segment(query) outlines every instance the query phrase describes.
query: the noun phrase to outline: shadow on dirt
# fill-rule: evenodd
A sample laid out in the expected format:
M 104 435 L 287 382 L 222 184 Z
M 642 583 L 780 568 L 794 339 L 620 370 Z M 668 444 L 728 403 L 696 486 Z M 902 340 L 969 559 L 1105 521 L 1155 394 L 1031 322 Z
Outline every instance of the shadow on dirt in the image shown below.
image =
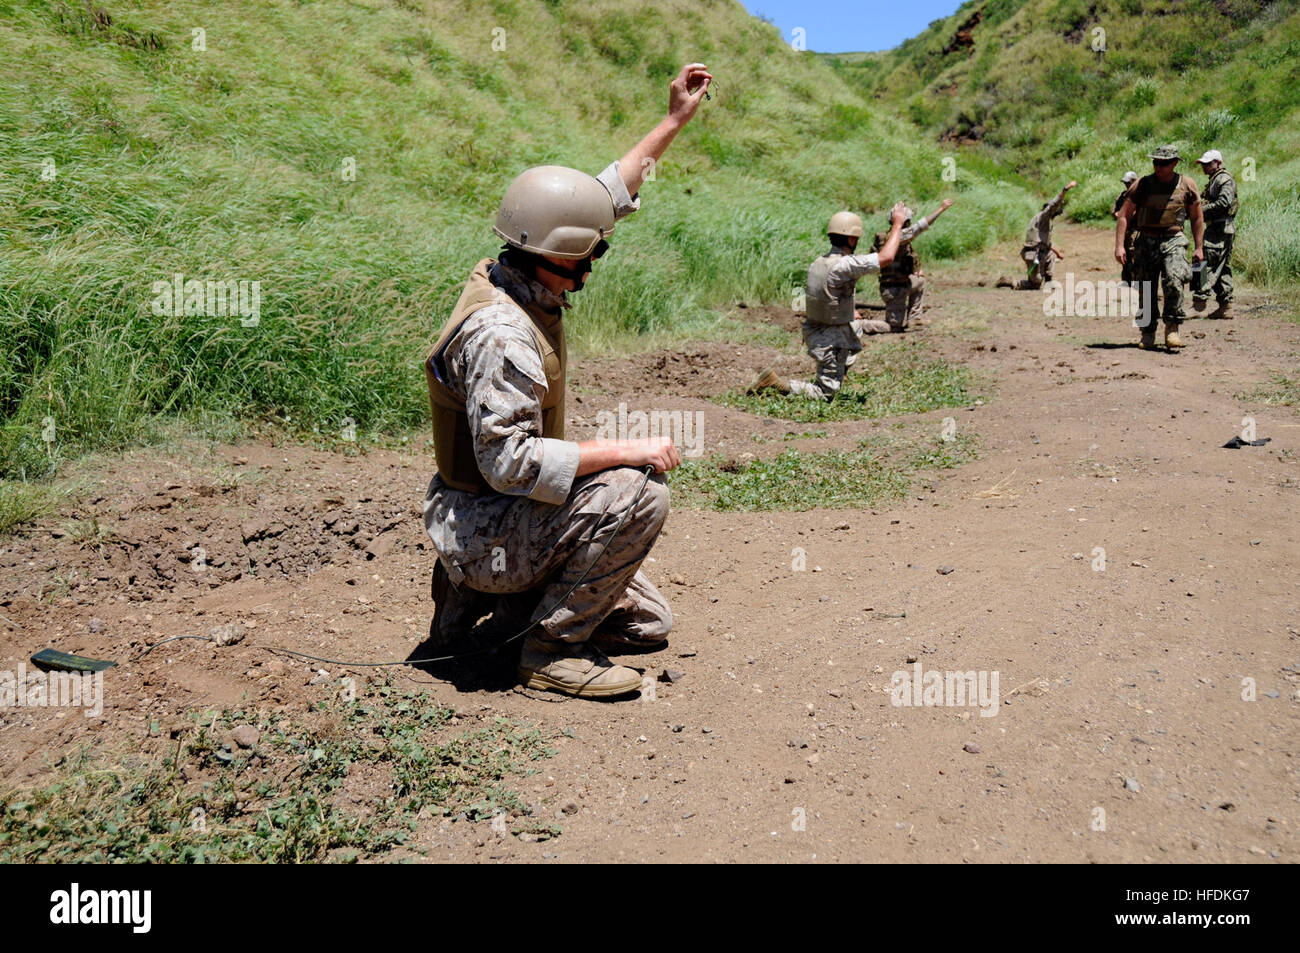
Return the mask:
M 522 641 L 517 626 L 498 623 L 489 617 L 479 622 L 469 633 L 449 641 L 428 637 L 411 652 L 406 661 L 419 670 L 464 692 L 510 692 L 518 685 L 517 671 Z M 609 651 L 612 656 L 643 656 L 667 648 L 666 642 L 649 649 L 623 645 Z M 646 666 L 623 658 L 619 663 L 645 673 Z M 635 691 L 628 695 L 590 699 L 600 701 L 618 701 L 637 696 Z M 564 695 L 548 695 L 548 700 L 563 700 Z
M 1139 349 L 1139 344 L 1135 341 L 1128 341 L 1124 342 L 1097 342 L 1084 345 L 1090 349 L 1100 349 L 1104 350 L 1125 349 Z M 1170 349 L 1160 344 L 1156 349 L 1168 353 L 1176 353 L 1176 349 Z
M 481 621 L 469 632 L 450 641 L 428 637 L 413 649 L 407 660 L 414 667 L 442 681 L 448 682 L 464 693 L 481 690 L 497 692 L 512 690 L 516 682 L 516 672 L 522 639 L 510 639 L 514 632 L 506 631 L 489 617 Z

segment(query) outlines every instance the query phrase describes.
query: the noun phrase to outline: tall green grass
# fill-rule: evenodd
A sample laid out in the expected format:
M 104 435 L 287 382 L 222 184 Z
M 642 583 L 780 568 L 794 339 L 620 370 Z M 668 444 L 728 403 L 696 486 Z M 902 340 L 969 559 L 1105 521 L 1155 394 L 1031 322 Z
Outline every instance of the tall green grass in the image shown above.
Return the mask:
M 899 196 L 926 205 L 949 193 L 963 202 L 927 240 L 935 257 L 961 255 L 1018 231 L 1033 200 L 993 165 L 963 167 L 955 184 L 942 180 L 942 150 L 837 80 L 816 56 L 792 52 L 775 29 L 724 0 L 581 4 L 567 0 L 408 0 L 351 4 L 240 0 L 118 3 L 0 0 L 0 236 L 0 477 L 37 477 L 91 449 L 131 446 L 173 420 L 269 418 L 291 428 L 337 430 L 350 418 L 366 433 L 423 427 L 427 413 L 419 362 L 475 260 L 497 250 L 489 223 L 509 179 L 529 165 L 554 161 L 595 172 L 626 150 L 664 114 L 667 82 L 682 62 L 705 60 L 718 76 L 718 86 L 643 190 L 645 211 L 623 226 L 568 323 L 576 348 L 612 348 L 638 337 L 680 335 L 722 326 L 716 308 L 734 300 L 788 302 L 833 210 L 848 206 L 876 220 Z M 261 282 L 261 321 L 253 328 L 233 316 L 153 314 L 151 285 L 180 272 L 188 278 Z M 195 50 L 194 29 L 205 30 L 206 50 Z

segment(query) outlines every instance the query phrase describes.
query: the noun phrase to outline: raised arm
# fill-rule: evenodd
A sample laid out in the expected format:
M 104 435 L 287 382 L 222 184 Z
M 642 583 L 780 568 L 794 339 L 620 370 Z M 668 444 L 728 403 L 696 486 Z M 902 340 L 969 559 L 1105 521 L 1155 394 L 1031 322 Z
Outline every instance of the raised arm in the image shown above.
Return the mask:
M 1064 208 L 1064 204 L 1068 191 L 1077 186 L 1077 182 L 1072 180 L 1060 191 L 1050 204 L 1049 209 L 1050 216 L 1054 217 L 1062 212 Z
M 712 80 L 712 76 L 703 64 L 692 63 L 685 65 L 670 85 L 670 100 L 667 116 L 620 160 L 620 172 L 629 194 L 635 197 L 654 163 L 658 161 L 676 136 L 694 115 Z
M 953 200 L 945 198 L 939 207 L 926 218 L 927 226 L 932 225 L 937 218 L 945 211 L 953 205 Z
M 924 217 L 910 226 L 902 230 L 900 234 L 900 244 L 909 242 L 933 225 L 936 219 L 954 203 L 952 199 L 944 199 L 940 206 L 928 216 Z

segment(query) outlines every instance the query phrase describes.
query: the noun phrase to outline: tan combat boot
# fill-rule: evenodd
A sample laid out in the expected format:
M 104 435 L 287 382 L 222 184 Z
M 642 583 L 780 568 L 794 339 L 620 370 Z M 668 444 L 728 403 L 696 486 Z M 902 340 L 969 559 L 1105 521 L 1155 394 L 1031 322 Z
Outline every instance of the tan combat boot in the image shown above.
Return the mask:
M 1208 303 L 1208 298 L 1197 298 L 1193 297 L 1193 309 L 1199 317 L 1204 312 Z
M 773 369 L 769 368 L 759 374 L 747 390 L 746 394 L 756 394 L 764 390 L 774 389 L 783 394 L 787 395 L 791 393 L 788 381 L 782 379 Z
M 1178 328 L 1178 324 L 1174 324 L 1166 323 L 1164 340 L 1166 348 L 1175 349 L 1184 347 L 1177 333 Z
M 1155 337 L 1155 327 L 1153 323 L 1152 325 L 1142 329 L 1139 347 L 1144 350 L 1153 350 L 1156 348 Z
M 1232 312 L 1232 306 L 1231 302 L 1219 304 L 1214 312 L 1208 316 L 1211 318 L 1221 320 L 1232 320 L 1234 316 Z
M 577 697 L 611 697 L 633 693 L 641 687 L 643 677 L 635 670 L 613 664 L 598 648 L 587 643 L 546 642 L 529 636 L 522 646 L 518 672 L 519 681 L 527 688 L 554 691 Z

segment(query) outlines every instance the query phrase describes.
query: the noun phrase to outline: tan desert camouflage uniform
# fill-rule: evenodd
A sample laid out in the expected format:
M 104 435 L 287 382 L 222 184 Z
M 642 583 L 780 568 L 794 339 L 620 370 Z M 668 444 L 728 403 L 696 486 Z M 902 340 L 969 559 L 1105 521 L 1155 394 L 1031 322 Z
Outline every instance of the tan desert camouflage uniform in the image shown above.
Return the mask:
M 900 233 L 900 245 L 894 261 L 880 272 L 880 292 L 886 311 L 886 322 L 892 331 L 904 331 L 910 321 L 919 319 L 924 289 L 924 276 L 909 269 L 902 263 L 910 259 L 915 268 L 915 256 L 910 247 L 910 242 L 932 225 L 928 217 L 924 217 L 919 221 L 903 229 Z M 876 235 L 873 245 L 877 250 L 884 245 L 888 232 Z
M 806 287 L 808 310 L 802 329 L 802 336 L 809 355 L 818 363 L 814 381 L 790 380 L 791 392 L 812 398 L 829 401 L 838 393 L 848 369 L 862 348 L 860 337 L 863 333 L 876 333 L 880 330 L 888 331 L 888 325 L 883 322 L 854 318 L 853 299 L 858 279 L 866 274 L 880 271 L 877 254 L 853 255 L 840 248 L 834 249 L 817 259 L 809 269 Z M 814 302 L 814 298 L 825 303 L 819 308 Z
M 1066 190 L 1062 190 L 1057 196 L 1035 215 L 1028 226 L 1021 255 L 1027 267 L 1028 276 L 1016 286 L 1022 290 L 1040 289 L 1045 282 L 1052 280 L 1053 262 L 1051 235 L 1052 219 L 1061 214 L 1065 205 Z
M 580 456 L 576 442 L 542 437 L 541 403 L 546 393 L 546 374 L 526 306 L 553 314 L 556 324 L 570 303 L 499 260 L 489 267 L 489 279 L 502 293 L 496 302 L 474 312 L 445 345 L 439 367 L 444 383 L 465 400 L 477 464 L 492 492 L 478 494 L 448 487 L 438 475 L 431 480 L 423 507 L 426 530 L 454 587 L 455 606 L 447 610 L 470 623 L 495 609 L 523 622 L 538 620 L 537 638 L 583 643 L 602 625 L 642 638 L 666 635 L 673 619 L 666 601 L 639 570 L 668 515 L 668 492 L 662 476 L 652 476 L 634 507 L 633 500 L 645 474 L 626 466 L 575 478 Z M 639 208 L 639 201 L 629 196 L 615 162 L 596 178 L 608 189 L 619 219 Z M 599 554 L 599 562 L 572 596 L 564 595 Z M 621 515 L 630 510 L 621 530 L 601 555 Z

